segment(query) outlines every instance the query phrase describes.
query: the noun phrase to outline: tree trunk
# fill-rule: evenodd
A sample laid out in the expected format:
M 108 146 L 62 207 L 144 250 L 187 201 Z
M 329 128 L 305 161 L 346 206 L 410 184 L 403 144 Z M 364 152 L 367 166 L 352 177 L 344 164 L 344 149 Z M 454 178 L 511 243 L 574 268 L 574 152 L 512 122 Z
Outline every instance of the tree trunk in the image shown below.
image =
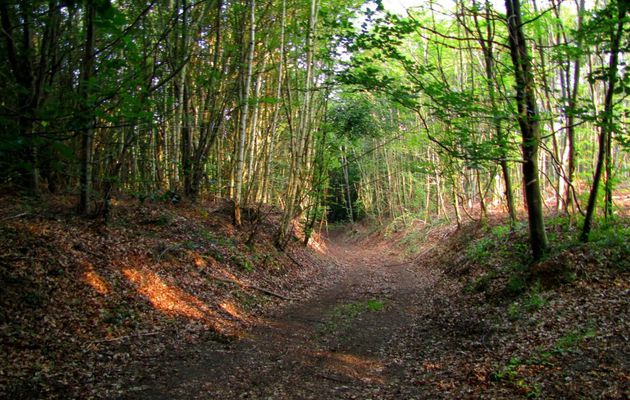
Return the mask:
M 453 173 L 452 178 L 452 187 L 453 205 L 455 213 L 457 226 L 458 231 L 462 225 L 462 220 L 458 195 L 458 187 L 459 179 L 455 173 Z
M 535 96 L 535 84 L 531 68 L 531 61 L 522 27 L 523 26 L 520 8 L 520 0 L 506 0 L 510 50 L 515 76 L 517 93 L 516 98 L 518 110 L 518 120 L 522 136 L 523 174 L 526 203 L 528 212 L 530 244 L 534 260 L 539 260 L 548 248 L 548 243 L 545 228 L 538 165 L 538 153 L 540 138 L 539 116 Z
M 237 155 L 235 176 L 234 180 L 233 221 L 235 226 L 241 226 L 241 208 L 244 166 L 244 161 L 245 146 L 247 135 L 250 89 L 253 73 L 253 63 L 255 47 L 255 35 L 256 31 L 255 18 L 255 0 L 250 0 L 250 27 L 249 44 L 247 60 L 247 69 L 245 79 L 243 83 L 244 87 L 242 92 L 240 121 L 239 130 L 239 135 L 237 145 Z
M 568 110 L 566 111 L 567 131 L 567 162 L 566 179 L 565 208 L 567 213 L 575 205 L 580 206 L 573 203 L 577 201 L 573 184 L 576 167 L 575 162 L 576 155 L 575 142 L 575 118 L 579 85 L 581 61 L 579 54 L 573 62 L 573 82 L 568 103 Z M 579 31 L 582 24 L 582 15 L 585 4 L 585 0 L 579 0 L 578 5 L 578 17 L 576 30 Z M 577 41 L 577 47 L 581 47 L 581 38 L 578 34 Z
M 349 179 L 348 166 L 347 158 L 345 154 L 345 148 L 341 147 L 342 166 L 345 186 L 346 198 L 346 205 L 349 221 L 354 224 L 354 216 L 352 202 L 352 197 L 350 183 Z
M 287 242 L 290 226 L 294 218 L 301 213 L 302 191 L 308 175 L 309 157 L 309 148 L 311 136 L 311 127 L 313 120 L 312 110 L 313 106 L 312 95 L 315 65 L 314 59 L 315 53 L 315 37 L 319 4 L 318 0 L 310 0 L 309 21 L 306 42 L 306 72 L 304 80 L 303 98 L 299 111 L 298 127 L 295 131 L 295 137 L 292 141 L 292 156 L 286 195 L 286 204 L 276 241 L 277 247 L 284 248 Z
M 612 34 L 609 61 L 607 87 L 604 105 L 603 116 L 600 129 L 598 154 L 593 181 L 589 197 L 584 224 L 580 238 L 584 242 L 588 241 L 593 219 L 602 172 L 608 153 L 609 136 L 612 134 L 613 124 L 613 99 L 618 67 L 620 47 L 620 43 L 623 32 L 623 20 L 628 7 L 626 2 L 619 1 L 617 5 L 618 9 L 618 17 L 616 29 Z
M 90 92 L 89 85 L 89 81 L 93 75 L 94 65 L 93 57 L 95 40 L 94 33 L 94 28 L 95 6 L 93 0 L 88 0 L 85 12 L 85 27 L 86 33 L 82 66 L 81 91 L 82 108 L 84 112 L 83 118 L 85 118 L 81 144 L 80 171 L 80 196 L 78 210 L 79 214 L 85 215 L 90 213 L 91 179 L 92 148 L 93 134 L 93 127 L 94 121 L 92 116 L 91 118 L 92 109 L 89 103 Z
M 267 154 L 265 162 L 261 192 L 262 193 L 261 201 L 268 200 L 268 187 L 271 179 L 272 169 L 273 154 L 280 110 L 280 106 L 277 102 L 274 107 L 269 135 Z M 279 102 L 282 94 L 283 76 L 284 71 L 283 68 L 285 56 L 285 35 L 286 13 L 286 0 L 282 0 L 281 23 L 280 41 L 279 56 L 277 74 L 277 83 L 275 96 L 277 101 Z

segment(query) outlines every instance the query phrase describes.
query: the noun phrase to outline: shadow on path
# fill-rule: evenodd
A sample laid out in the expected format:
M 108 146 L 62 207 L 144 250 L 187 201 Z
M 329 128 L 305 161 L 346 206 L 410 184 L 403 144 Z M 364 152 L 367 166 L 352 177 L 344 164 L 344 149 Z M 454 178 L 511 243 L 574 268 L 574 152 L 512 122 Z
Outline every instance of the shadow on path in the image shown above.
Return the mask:
M 327 244 L 331 261 L 326 285 L 322 287 L 308 300 L 293 303 L 269 316 L 243 339 L 224 344 L 211 341 L 186 347 L 180 354 L 170 354 L 168 360 L 158 360 L 160 373 L 157 377 L 143 379 L 136 387 L 136 392 L 127 398 L 154 399 L 306 399 L 361 398 L 372 395 L 378 398 L 396 398 L 398 371 L 388 367 L 394 361 L 387 358 L 387 346 L 412 323 L 416 307 L 427 303 L 420 298 L 430 295 L 430 289 L 437 279 L 435 274 L 401 262 L 386 244 L 380 243 L 369 246 L 348 243 L 336 238 Z

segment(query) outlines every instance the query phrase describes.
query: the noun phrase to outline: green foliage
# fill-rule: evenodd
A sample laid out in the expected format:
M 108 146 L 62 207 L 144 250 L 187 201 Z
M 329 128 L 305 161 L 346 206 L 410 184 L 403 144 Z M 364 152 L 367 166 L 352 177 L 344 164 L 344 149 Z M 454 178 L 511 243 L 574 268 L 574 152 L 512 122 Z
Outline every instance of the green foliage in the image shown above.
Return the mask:
M 527 288 L 527 282 L 525 278 L 519 273 L 514 273 L 510 276 L 506 286 L 506 292 L 512 296 L 516 296 L 522 294 Z
M 542 295 L 540 282 L 536 282 L 535 284 L 531 286 L 528 294 L 525 300 L 524 304 L 527 310 L 531 312 L 536 311 L 540 309 L 544 306 L 548 304 L 547 299 Z
M 520 319 L 522 314 L 522 308 L 521 308 L 519 303 L 518 302 L 514 302 L 508 306 L 507 311 L 508 318 L 512 321 L 514 321 Z
M 217 239 L 215 235 L 211 232 L 206 230 L 200 230 L 198 231 L 197 232 L 197 236 L 198 235 L 205 240 L 212 243 L 217 243 Z
M 618 223 L 600 224 L 598 228 L 591 231 L 589 242 L 588 246 L 596 252 L 601 259 L 600 262 L 607 264 L 621 271 L 626 271 L 630 270 L 630 227 L 626 225 L 626 222 L 620 221 Z
M 471 282 L 468 283 L 464 288 L 464 292 L 469 293 L 480 293 L 485 291 L 489 289 L 493 278 L 495 277 L 495 273 L 487 273 L 478 277 Z
M 198 248 L 199 246 L 198 244 L 191 240 L 185 240 L 182 244 L 183 247 L 189 250 L 194 250 Z
M 507 309 L 507 315 L 510 320 L 514 320 L 518 319 L 526 312 L 532 313 L 539 310 L 548 304 L 548 300 L 544 297 L 540 283 L 537 282 L 530 286 L 528 291 L 527 283 L 520 274 L 512 276 L 506 287 L 507 292 L 514 296 L 521 294 L 527 290 L 526 294 L 509 305 Z
M 484 237 L 475 241 L 467 248 L 466 253 L 467 258 L 476 262 L 483 263 L 489 259 L 491 254 L 490 250 L 494 248 L 494 240 L 489 237 Z
M 225 261 L 225 257 L 222 252 L 215 248 L 211 248 L 208 253 L 211 257 L 213 257 L 216 261 L 221 262 Z
M 491 374 L 491 379 L 496 381 L 505 380 L 511 380 L 515 379 L 518 375 L 518 367 L 522 364 L 522 360 L 517 357 L 512 357 L 505 366 L 498 371 Z
M 367 310 L 370 311 L 382 311 L 384 308 L 385 304 L 383 301 L 375 299 L 369 299 L 367 303 Z
M 332 106 L 329 112 L 329 119 L 327 123 L 328 128 L 339 138 L 345 138 L 351 142 L 368 137 L 377 137 L 383 134 L 382 126 L 375 111 L 375 104 L 366 95 L 360 96 L 346 96 Z
M 254 271 L 254 266 L 251 260 L 245 255 L 239 252 L 237 252 L 231 256 L 230 259 L 236 266 L 246 272 L 250 273 Z
M 498 225 L 494 227 L 493 227 L 491 231 L 494 236 L 498 239 L 503 239 L 511 233 L 512 229 L 512 227 L 508 225 Z
M 340 305 L 336 307 L 332 312 L 332 317 L 335 318 L 349 319 L 353 319 L 366 312 L 370 311 L 374 312 L 376 311 L 380 311 L 384 309 L 384 302 L 380 300 L 376 299 L 370 299 L 366 301 L 359 301 Z
M 624 226 L 622 225 L 611 224 L 602 226 L 598 229 L 592 230 L 590 238 L 590 242 L 598 246 L 609 247 L 619 247 L 623 248 L 627 251 L 630 251 L 630 227 Z
M 510 383 L 520 391 L 524 392 L 527 398 L 536 398 L 540 396 L 542 392 L 542 389 L 540 385 L 527 382 L 526 378 L 520 376 L 520 368 L 528 362 L 517 357 L 511 357 L 507 364 L 495 372 L 491 373 L 490 379 L 494 381 L 505 381 Z
M 593 326 L 589 326 L 582 329 L 573 330 L 569 332 L 557 339 L 554 345 L 551 350 L 552 353 L 557 354 L 562 354 L 573 351 L 580 345 L 580 343 L 587 339 L 594 338 L 597 336 L 597 330 Z
M 414 216 L 408 215 L 403 214 L 392 219 L 389 223 L 384 230 L 385 237 L 388 237 L 397 232 L 402 231 L 411 227 L 411 223 L 414 219 Z
M 170 225 L 172 221 L 172 217 L 170 214 L 164 213 L 160 215 L 157 220 L 156 223 L 158 226 L 166 226 Z

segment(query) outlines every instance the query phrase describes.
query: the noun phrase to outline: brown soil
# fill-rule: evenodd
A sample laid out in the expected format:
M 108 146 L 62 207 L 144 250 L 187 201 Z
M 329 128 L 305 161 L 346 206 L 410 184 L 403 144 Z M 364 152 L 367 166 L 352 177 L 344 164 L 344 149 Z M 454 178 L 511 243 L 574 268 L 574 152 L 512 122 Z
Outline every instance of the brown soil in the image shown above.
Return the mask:
M 413 320 L 414 308 L 425 302 L 431 295 L 431 289 L 438 278 L 434 272 L 420 269 L 400 260 L 386 243 L 378 242 L 354 244 L 337 234 L 325 242 L 332 260 L 321 273 L 327 277 L 310 299 L 293 303 L 269 315 L 242 340 L 225 344 L 209 342 L 192 346 L 180 354 L 165 360 L 156 360 L 160 365 L 160 372 L 140 380 L 138 393 L 128 394 L 128 398 L 165 399 L 175 398 L 188 399 L 198 398 L 231 399 L 302 399 L 396 397 L 396 384 L 399 374 L 393 367 L 387 351 L 392 339 L 408 329 Z M 372 310 L 365 307 L 370 301 L 378 305 Z

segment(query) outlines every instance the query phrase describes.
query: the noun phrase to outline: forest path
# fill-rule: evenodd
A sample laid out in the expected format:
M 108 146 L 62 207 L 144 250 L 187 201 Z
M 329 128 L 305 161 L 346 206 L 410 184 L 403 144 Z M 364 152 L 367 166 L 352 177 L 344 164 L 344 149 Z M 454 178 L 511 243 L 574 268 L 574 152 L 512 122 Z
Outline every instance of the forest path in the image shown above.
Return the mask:
M 330 278 L 310 299 L 293 303 L 268 316 L 266 322 L 254 328 L 246 338 L 226 344 L 211 342 L 195 345 L 180 354 L 170 354 L 168 360 L 160 360 L 159 375 L 142 381 L 129 398 L 164 399 L 327 399 L 350 398 L 396 398 L 401 371 L 394 367 L 397 361 L 388 356 L 388 346 L 412 324 L 418 308 L 431 304 L 431 289 L 438 278 L 436 273 L 401 261 L 392 249 L 383 243 L 352 243 L 342 239 L 339 234 L 326 241 L 331 261 L 329 271 L 321 271 Z

